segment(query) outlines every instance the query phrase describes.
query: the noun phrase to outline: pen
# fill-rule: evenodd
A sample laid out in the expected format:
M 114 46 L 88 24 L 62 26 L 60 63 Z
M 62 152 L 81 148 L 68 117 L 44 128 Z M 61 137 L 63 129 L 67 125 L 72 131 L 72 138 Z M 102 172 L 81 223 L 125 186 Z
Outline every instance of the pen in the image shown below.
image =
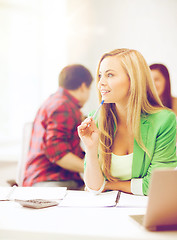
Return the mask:
M 99 110 L 100 109 L 104 102 L 104 100 L 102 100 L 98 108 L 94 114 L 93 117 L 93 119 L 95 119 Z
M 103 104 L 104 102 L 104 100 L 102 100 L 98 108 L 92 117 L 95 121 L 95 119 L 99 110 Z M 90 122 L 88 125 L 89 128 L 90 124 Z
M 116 205 L 118 204 L 120 198 L 121 192 L 119 190 L 115 201 Z

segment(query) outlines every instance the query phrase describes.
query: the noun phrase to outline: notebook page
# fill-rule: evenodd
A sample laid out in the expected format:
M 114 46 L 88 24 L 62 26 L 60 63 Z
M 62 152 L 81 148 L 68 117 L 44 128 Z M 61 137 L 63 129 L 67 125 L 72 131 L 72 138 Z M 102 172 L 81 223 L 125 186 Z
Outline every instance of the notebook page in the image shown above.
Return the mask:
M 120 198 L 118 203 L 117 206 L 118 207 L 147 207 L 148 200 L 148 196 L 142 196 L 130 194 L 121 192 Z
M 93 193 L 85 191 L 74 191 L 70 190 L 72 191 L 67 191 L 67 194 L 64 199 L 60 202 L 59 206 L 66 207 L 111 207 L 116 205 L 116 199 L 118 192 L 119 191 L 113 191 L 97 194 L 99 195 L 94 195 Z

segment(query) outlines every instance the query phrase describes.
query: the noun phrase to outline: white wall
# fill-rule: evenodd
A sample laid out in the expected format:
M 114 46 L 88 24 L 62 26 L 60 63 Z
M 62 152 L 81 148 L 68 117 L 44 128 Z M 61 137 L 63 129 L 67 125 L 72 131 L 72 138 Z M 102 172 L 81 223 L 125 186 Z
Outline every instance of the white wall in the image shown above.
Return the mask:
M 122 47 L 133 48 L 140 51 L 145 58 L 148 64 L 159 62 L 164 63 L 168 68 L 170 72 L 172 84 L 172 91 L 173 95 L 177 96 L 177 87 L 176 83 L 177 79 L 177 64 L 176 60 L 177 50 L 177 33 L 176 29 L 177 19 L 177 0 L 83 0 L 68 0 L 68 17 L 71 19 L 68 22 L 68 60 L 72 62 L 79 61 L 88 66 L 92 71 L 95 77 L 96 69 L 100 56 L 107 51 Z M 84 109 L 86 112 L 95 107 L 95 102 L 97 99 L 94 85 L 90 101 Z
M 137 49 L 142 53 L 149 64 L 156 62 L 164 63 L 169 69 L 172 83 L 172 91 L 173 95 L 177 96 L 177 88 L 176 84 L 177 74 L 176 62 L 177 48 L 177 33 L 176 29 L 177 17 L 177 0 L 0 0 L 0 93 L 1 97 L 0 108 L 0 153 L 2 148 L 2 144 L 5 138 L 7 142 L 12 141 L 12 146 L 21 136 L 24 122 L 33 120 L 38 108 L 47 96 L 57 89 L 58 82 L 57 77 L 62 67 L 67 64 L 74 63 L 80 63 L 89 68 L 95 77 L 98 62 L 102 54 L 113 49 L 124 47 Z M 90 100 L 83 109 L 85 114 L 97 107 L 98 102 L 95 84 L 93 84 Z M 9 156 L 13 155 L 13 150 L 7 151 L 7 147 L 3 154 L 8 152 Z
M 66 42 L 65 35 L 62 36 L 62 32 L 65 31 L 65 23 L 61 21 L 65 18 L 65 11 L 66 1 L 64 0 L 7 0 L 0 0 L 0 94 L 1 98 L 0 105 L 0 159 L 18 159 L 21 151 L 20 142 L 22 135 L 22 131 L 24 123 L 33 120 L 38 109 L 42 102 L 52 93 L 58 89 L 58 74 L 62 67 L 66 66 Z

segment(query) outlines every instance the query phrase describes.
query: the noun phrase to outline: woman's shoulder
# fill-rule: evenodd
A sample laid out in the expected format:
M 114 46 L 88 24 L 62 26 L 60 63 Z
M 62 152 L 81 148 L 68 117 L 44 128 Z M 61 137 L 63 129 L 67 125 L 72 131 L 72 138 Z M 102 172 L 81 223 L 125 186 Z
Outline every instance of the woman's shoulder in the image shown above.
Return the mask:
M 155 121 L 159 122 L 163 123 L 161 122 L 166 122 L 168 120 L 170 121 L 175 120 L 176 122 L 176 116 L 174 112 L 170 109 L 162 109 L 157 112 L 152 114 L 147 115 L 149 116 L 147 117 L 149 121 L 151 121 L 155 122 Z
M 146 120 L 143 124 L 142 127 L 144 124 L 148 124 L 150 126 L 149 130 L 150 130 L 152 134 L 154 134 L 160 130 L 160 131 L 164 131 L 166 129 L 172 129 L 172 128 L 176 129 L 176 116 L 172 110 L 168 109 L 162 109 L 155 113 L 147 115 L 147 119 Z

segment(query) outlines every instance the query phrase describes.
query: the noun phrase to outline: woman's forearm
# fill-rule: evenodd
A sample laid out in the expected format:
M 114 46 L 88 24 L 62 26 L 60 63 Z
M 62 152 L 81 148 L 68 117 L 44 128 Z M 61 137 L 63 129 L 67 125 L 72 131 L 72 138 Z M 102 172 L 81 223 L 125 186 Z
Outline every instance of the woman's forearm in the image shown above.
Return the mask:
M 92 117 L 91 118 L 87 118 L 84 122 L 83 121 L 79 127 L 78 125 L 78 133 L 85 146 L 86 158 L 86 166 L 84 172 L 84 179 L 86 186 L 89 190 L 100 191 L 104 188 L 104 184 L 103 183 L 105 182 L 103 174 L 101 170 L 99 161 L 98 156 L 99 135 L 99 131 Z
M 86 186 L 91 189 L 97 191 L 102 187 L 104 181 L 104 177 L 101 170 L 98 157 L 97 156 L 97 151 L 86 151 L 86 159 L 87 159 L 86 163 L 86 167 L 84 173 L 84 178 Z
M 132 193 L 131 190 L 131 182 L 130 180 L 126 181 L 122 181 L 118 180 L 119 181 L 112 182 L 108 181 L 106 182 L 104 190 L 106 191 L 107 190 L 117 190 L 122 191 L 128 193 Z
M 93 190 L 98 191 L 102 186 L 104 182 L 104 177 L 100 167 L 99 161 L 97 153 L 97 150 L 91 149 L 93 150 L 86 151 L 86 159 L 87 159 L 86 163 L 86 167 L 84 173 L 84 178 L 86 186 Z M 125 181 L 118 180 L 113 182 L 107 181 L 106 182 L 105 186 L 104 191 L 109 190 L 117 190 L 122 191 L 127 193 L 131 193 L 131 180 Z

